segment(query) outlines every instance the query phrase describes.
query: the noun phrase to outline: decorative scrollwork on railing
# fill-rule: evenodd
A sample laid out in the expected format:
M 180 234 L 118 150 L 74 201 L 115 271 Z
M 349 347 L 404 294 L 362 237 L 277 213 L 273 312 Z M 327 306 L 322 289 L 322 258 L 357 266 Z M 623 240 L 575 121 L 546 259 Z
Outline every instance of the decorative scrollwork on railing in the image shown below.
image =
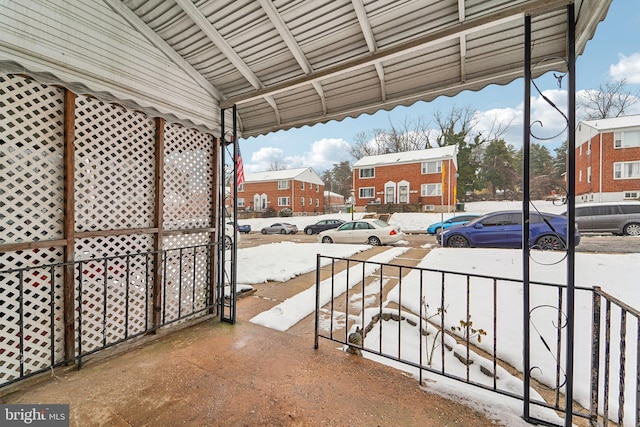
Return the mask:
M 555 386 L 550 386 L 547 381 L 539 380 L 542 386 L 550 390 L 559 390 L 567 383 L 567 376 L 559 360 L 561 344 L 560 345 L 561 330 L 567 326 L 567 317 L 565 313 L 557 307 L 547 304 L 543 304 L 532 308 L 529 312 L 529 321 L 531 326 L 538 336 L 547 353 L 549 354 L 555 365 Z M 533 319 L 533 312 L 542 308 L 552 309 L 558 313 L 558 322 L 552 321 L 550 322 L 556 332 L 556 350 L 555 355 L 548 341 L 544 337 L 542 332 L 538 328 Z M 544 370 L 538 366 L 532 366 L 529 370 L 529 376 L 534 379 L 533 372 L 537 370 L 542 374 Z M 548 319 L 547 315 L 540 318 Z
M 565 124 L 561 131 L 554 135 L 545 137 L 535 134 L 532 127 L 537 124 L 541 127 L 545 127 L 544 126 L 541 120 L 537 120 L 531 123 L 529 131 L 531 136 L 536 139 L 541 141 L 552 140 L 557 138 L 567 130 L 569 125 L 569 120 L 566 114 L 551 100 L 540 90 L 540 89 L 533 78 L 531 82 L 540 97 L 564 118 Z M 566 58 L 552 57 L 543 58 L 543 59 L 533 66 L 533 69 L 544 64 L 547 61 L 553 59 L 560 59 L 566 62 Z M 556 79 L 559 88 L 562 88 L 562 79 L 566 76 L 566 72 L 559 74 L 553 74 Z

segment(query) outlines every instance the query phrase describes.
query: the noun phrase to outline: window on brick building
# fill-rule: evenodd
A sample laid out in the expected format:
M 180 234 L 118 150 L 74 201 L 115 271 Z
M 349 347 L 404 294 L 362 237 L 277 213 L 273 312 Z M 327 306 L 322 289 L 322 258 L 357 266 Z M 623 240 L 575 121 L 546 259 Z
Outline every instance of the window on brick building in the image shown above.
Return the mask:
M 614 147 L 617 148 L 640 147 L 640 131 L 626 131 L 622 132 L 614 132 Z
M 362 187 L 364 188 L 359 188 L 359 197 L 362 198 L 374 198 L 375 194 L 375 190 L 374 187 Z
M 441 196 L 442 194 L 442 186 L 441 182 L 436 184 L 422 184 L 421 187 L 421 196 Z
M 374 178 L 375 176 L 375 168 L 362 168 L 360 169 L 359 170 L 359 177 L 362 178 Z
M 636 161 L 634 162 L 624 162 L 614 163 L 614 179 L 635 179 L 640 178 L 640 161 Z
M 301 199 L 301 206 L 304 207 L 305 203 L 305 199 L 303 196 Z
M 290 204 L 290 198 L 288 197 L 279 197 L 278 200 L 278 206 L 289 206 Z
M 587 169 L 587 183 L 591 183 L 592 177 L 592 168 L 589 166 Z
M 245 205 L 244 198 L 238 198 L 238 201 L 237 206 L 240 207 L 244 207 Z
M 244 190 L 244 183 L 241 183 L 238 187 L 238 192 L 243 192 Z
M 305 188 L 305 183 L 303 182 L 301 182 L 301 189 L 304 190 Z
M 287 189 L 291 188 L 289 186 L 289 180 L 279 180 L 278 183 L 278 189 L 280 190 Z
M 316 200 L 315 206 L 318 207 L 319 207 L 319 200 L 317 197 Z
M 441 173 L 442 169 L 442 161 L 429 161 L 427 162 L 422 162 L 421 172 L 422 174 Z

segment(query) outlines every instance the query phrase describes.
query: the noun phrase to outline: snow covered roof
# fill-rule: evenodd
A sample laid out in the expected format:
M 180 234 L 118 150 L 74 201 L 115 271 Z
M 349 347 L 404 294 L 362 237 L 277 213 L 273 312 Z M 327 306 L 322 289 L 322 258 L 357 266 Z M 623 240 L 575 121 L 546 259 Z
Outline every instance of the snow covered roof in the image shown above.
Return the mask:
M 323 181 L 315 172 L 312 168 L 309 167 L 305 168 L 287 169 L 283 170 L 271 171 L 245 174 L 245 182 L 260 182 L 286 180 L 295 180 L 303 182 L 308 182 L 313 184 L 324 185 Z
M 359 160 L 354 164 L 354 168 L 399 164 L 413 163 L 426 161 L 437 160 L 452 159 L 457 169 L 457 145 L 447 146 L 414 151 L 410 151 L 372 156 L 366 156 Z
M 87 94 L 134 109 L 195 124 L 215 133 L 220 132 L 220 108 L 226 108 L 225 123 L 231 123 L 229 107 L 236 106 L 239 132 L 245 137 L 368 114 L 443 96 L 453 96 L 464 90 L 479 90 L 491 84 L 504 85 L 524 75 L 525 17 L 531 16 L 532 74 L 534 78 L 548 71 L 566 71 L 569 45 L 568 20 L 575 22 L 575 53 L 580 56 L 613 0 L 315 0 L 311 1 L 261 0 L 84 0 L 62 1 L 38 0 L 4 0 L 0 9 L 0 71 L 30 75 L 44 83 L 64 85 L 77 93 Z M 574 4 L 573 16 L 567 19 L 569 4 Z
M 630 115 L 628 116 L 624 116 L 612 118 L 601 119 L 595 120 L 583 121 L 579 123 L 578 128 L 582 124 L 584 124 L 600 131 L 625 128 L 632 127 L 640 127 L 640 115 Z

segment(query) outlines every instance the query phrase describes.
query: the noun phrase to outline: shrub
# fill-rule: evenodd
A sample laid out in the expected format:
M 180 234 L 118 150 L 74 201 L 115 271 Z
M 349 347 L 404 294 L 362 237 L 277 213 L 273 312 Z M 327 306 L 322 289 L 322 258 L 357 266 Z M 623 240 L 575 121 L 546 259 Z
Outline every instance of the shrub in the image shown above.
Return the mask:
M 279 211 L 278 216 L 281 217 L 292 217 L 293 215 L 293 213 L 291 209 L 289 208 L 283 208 L 283 209 Z
M 262 216 L 262 218 L 270 218 L 275 217 L 278 215 L 273 207 L 268 207 L 263 211 Z

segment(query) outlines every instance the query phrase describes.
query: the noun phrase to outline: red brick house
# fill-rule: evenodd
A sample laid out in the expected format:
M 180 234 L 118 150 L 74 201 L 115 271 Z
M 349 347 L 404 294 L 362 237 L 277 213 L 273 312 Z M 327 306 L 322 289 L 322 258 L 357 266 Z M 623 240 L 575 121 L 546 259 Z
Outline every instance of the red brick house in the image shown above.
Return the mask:
M 456 203 L 457 169 L 457 145 L 429 149 L 364 157 L 355 163 L 353 169 L 353 185 L 356 210 L 372 204 L 419 204 L 422 211 L 453 211 Z
M 294 215 L 324 212 L 324 183 L 311 167 L 303 168 L 245 174 L 245 181 L 238 190 L 238 210 L 262 212 L 270 206 L 278 212 L 286 208 L 292 209 Z
M 596 202 L 619 201 L 627 199 L 638 199 L 640 195 L 640 115 L 620 117 L 580 122 L 577 127 L 575 156 L 576 160 L 576 202 Z
M 324 194 L 326 213 L 333 213 L 341 211 L 345 209 L 345 196 L 329 191 L 325 191 Z

